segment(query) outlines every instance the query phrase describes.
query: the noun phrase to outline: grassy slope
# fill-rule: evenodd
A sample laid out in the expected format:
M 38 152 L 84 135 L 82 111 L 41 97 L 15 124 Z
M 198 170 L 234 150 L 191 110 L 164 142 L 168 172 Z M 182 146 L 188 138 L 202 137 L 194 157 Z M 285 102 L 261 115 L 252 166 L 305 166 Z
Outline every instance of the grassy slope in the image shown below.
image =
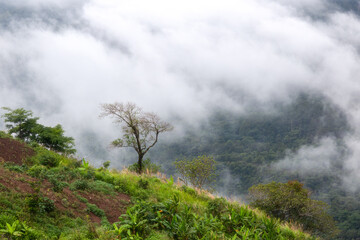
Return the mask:
M 107 170 L 102 168 L 94 169 L 85 162 L 80 162 L 75 159 L 63 157 L 37 146 L 35 156 L 26 159 L 22 167 L 4 160 L 0 164 L 0 234 L 1 238 L 18 239 L 314 239 L 298 230 L 293 230 L 287 225 L 281 225 L 275 219 L 271 219 L 261 212 L 236 203 L 213 197 L 207 193 L 200 193 L 190 188 L 179 185 L 161 175 L 153 176 L 149 174 L 139 175 L 126 171 Z M 126 213 L 120 219 L 116 218 L 128 209 Z

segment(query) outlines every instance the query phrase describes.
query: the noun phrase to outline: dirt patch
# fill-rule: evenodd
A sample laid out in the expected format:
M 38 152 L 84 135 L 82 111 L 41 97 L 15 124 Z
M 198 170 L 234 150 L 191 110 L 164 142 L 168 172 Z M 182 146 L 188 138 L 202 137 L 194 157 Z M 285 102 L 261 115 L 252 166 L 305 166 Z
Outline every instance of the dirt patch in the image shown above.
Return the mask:
M 35 154 L 34 150 L 33 150 L 25 145 L 25 144 L 13 139 L 7 138 L 0 138 L 0 161 L 12 162 L 19 165 L 22 165 L 24 160 L 28 157 L 35 155 Z
M 52 184 L 46 180 L 41 180 L 40 189 L 40 193 L 44 196 L 54 201 L 55 207 L 59 210 L 68 214 L 69 216 L 86 218 L 87 214 L 89 216 L 91 221 L 99 223 L 102 219 L 92 213 L 87 211 L 87 205 L 76 196 L 86 198 L 89 203 L 94 204 L 105 212 L 108 219 L 111 223 L 118 221 L 118 217 L 125 212 L 130 203 L 130 197 L 124 194 L 118 193 L 114 195 L 108 195 L 97 193 L 80 192 L 76 193 L 65 187 L 61 193 L 54 192 L 52 188 Z M 2 166 L 1 162 L 12 162 L 19 165 L 22 165 L 24 160 L 28 157 L 35 155 L 35 152 L 24 144 L 16 140 L 8 138 L 0 138 L 0 185 L 1 183 L 0 191 L 13 191 L 24 194 L 24 198 L 35 193 L 32 183 L 40 181 L 38 179 L 28 176 L 27 174 L 10 171 Z
M 126 208 L 128 207 L 131 202 L 129 195 L 118 193 L 114 195 L 99 195 L 95 193 L 91 193 L 83 192 L 82 191 L 81 196 L 87 199 L 88 199 L 89 203 L 94 204 L 99 208 L 103 210 L 104 210 L 105 213 L 110 223 L 113 223 L 119 221 L 119 217 L 126 212 Z
M 65 187 L 61 193 L 54 192 L 52 188 L 52 184 L 46 180 L 41 181 L 40 194 L 54 201 L 54 205 L 59 211 L 64 212 L 71 217 L 80 217 L 84 219 L 89 215 L 91 222 L 100 223 L 101 219 L 92 213 L 87 211 L 87 205 L 77 197 L 76 193 Z M 94 204 L 104 211 L 110 223 L 118 221 L 118 217 L 125 213 L 130 203 L 130 197 L 124 194 L 118 193 L 114 195 L 105 195 L 97 193 L 79 192 L 77 194 L 82 197 L 87 199 L 88 202 Z M 39 180 L 31 177 L 23 173 L 14 172 L 4 168 L 0 164 L 0 182 L 1 186 L 0 191 L 13 191 L 24 194 L 24 198 L 35 192 L 31 184 Z

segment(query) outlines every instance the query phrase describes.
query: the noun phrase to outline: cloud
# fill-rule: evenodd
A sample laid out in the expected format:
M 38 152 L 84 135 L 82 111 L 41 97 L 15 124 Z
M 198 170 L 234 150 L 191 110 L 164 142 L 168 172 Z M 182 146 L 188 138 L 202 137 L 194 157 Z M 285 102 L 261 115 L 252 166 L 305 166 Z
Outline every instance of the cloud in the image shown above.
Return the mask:
M 330 138 L 322 138 L 316 145 L 304 146 L 295 152 L 288 151 L 285 158 L 273 164 L 273 168 L 280 170 L 286 170 L 292 173 L 299 173 L 302 175 L 312 175 L 331 171 L 333 166 L 341 157 L 340 152 L 336 143 L 334 139 Z
M 299 91 L 309 90 L 321 92 L 346 112 L 357 134 L 360 120 L 359 101 L 360 81 L 359 39 L 356 34 L 360 26 L 359 17 L 353 13 L 339 11 L 334 4 L 323 0 L 309 1 L 258 0 L 250 1 L 170 1 L 156 0 L 151 2 L 140 0 L 126 1 L 104 0 L 50 1 L 40 0 L 23 2 L 17 1 L 0 1 L 1 13 L 12 18 L 0 18 L 0 106 L 30 108 L 46 124 L 62 123 L 68 134 L 76 137 L 80 155 L 86 155 L 90 148 L 82 143 L 88 134 L 94 134 L 99 140 L 94 142 L 103 147 L 114 138 L 119 130 L 108 121 L 98 119 L 99 103 L 133 101 L 146 110 L 158 113 L 162 118 L 174 122 L 178 130 L 187 125 L 195 125 L 207 118 L 212 109 L 223 108 L 245 114 L 248 106 L 255 102 L 265 106 L 270 102 L 277 101 L 290 102 Z M 303 159 L 311 156 L 316 157 L 324 142 L 320 142 L 320 149 L 305 148 L 299 152 Z M 325 160 L 319 168 L 327 168 Z M 314 17 L 318 11 L 322 16 Z M 96 155 L 96 161 L 103 161 Z M 349 165 L 355 160 L 349 159 Z

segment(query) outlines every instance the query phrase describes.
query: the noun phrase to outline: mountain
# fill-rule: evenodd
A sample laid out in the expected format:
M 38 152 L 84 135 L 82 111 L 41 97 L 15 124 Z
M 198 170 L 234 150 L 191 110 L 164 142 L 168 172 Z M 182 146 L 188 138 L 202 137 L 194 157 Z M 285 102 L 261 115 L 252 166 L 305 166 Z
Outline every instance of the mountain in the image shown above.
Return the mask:
M 215 112 L 206 124 L 205 122 L 200 129 L 190 129 L 182 140 L 171 144 L 162 144 L 152 153 L 151 158 L 167 165 L 169 174 L 175 174 L 174 169 L 171 164 L 176 158 L 192 158 L 203 154 L 212 155 L 219 164 L 219 176 L 216 190 L 226 195 L 243 196 L 245 202 L 248 188 L 256 184 L 274 181 L 286 182 L 295 179 L 300 181 L 315 194 L 316 198 L 327 202 L 331 207 L 330 212 L 338 222 L 342 232 L 338 239 L 360 239 L 360 232 L 358 228 L 358 222 L 360 214 L 359 191 L 351 191 L 344 187 L 343 178 L 346 174 L 344 163 L 348 153 L 344 138 L 352 131 L 345 113 L 338 107 L 325 97 L 316 93 L 301 93 L 289 104 L 273 104 L 273 111 L 266 112 L 256 107 L 252 108 L 244 115 L 221 111 Z
M 34 143 L 27 145 L 0 131 L 0 239 L 150 239 L 261 239 L 314 239 L 316 238 L 295 229 L 291 224 L 281 224 L 278 220 L 270 218 L 263 213 L 236 202 L 230 202 L 222 198 L 216 198 L 206 191 L 195 190 L 175 182 L 173 178 L 167 179 L 161 172 L 156 175 L 149 173 L 140 175 L 126 171 L 108 170 L 106 165 L 100 168 L 94 168 L 84 159 L 80 160 L 55 153 L 44 148 Z

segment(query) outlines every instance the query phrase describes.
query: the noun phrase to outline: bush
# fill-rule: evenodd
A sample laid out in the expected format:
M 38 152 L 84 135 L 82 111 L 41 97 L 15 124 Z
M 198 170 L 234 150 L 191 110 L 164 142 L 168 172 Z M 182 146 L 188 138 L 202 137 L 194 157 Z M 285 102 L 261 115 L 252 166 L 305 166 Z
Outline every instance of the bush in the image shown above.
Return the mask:
M 53 152 L 49 151 L 43 151 L 38 157 L 38 161 L 39 159 L 40 164 L 50 168 L 53 168 L 58 166 L 61 160 L 61 157 L 57 154 Z
M 81 179 L 79 180 L 77 180 L 72 183 L 71 182 L 70 189 L 73 190 L 84 190 L 89 189 L 89 184 L 87 180 Z
M 105 213 L 102 209 L 98 208 L 95 204 L 88 203 L 86 204 L 87 206 L 87 211 L 90 212 L 99 217 L 105 217 Z
M 324 234 L 328 237 L 332 237 L 336 235 L 338 231 L 334 221 L 330 215 L 326 211 L 328 207 L 326 203 L 310 199 L 310 191 L 304 188 L 303 189 L 303 184 L 297 181 L 290 181 L 287 183 L 282 183 L 272 182 L 268 184 L 261 184 L 254 186 L 249 189 L 249 193 L 251 201 L 250 205 L 265 211 L 267 214 L 285 221 L 294 221 L 300 223 L 306 231 L 310 231 L 314 234 Z
M 216 163 L 215 160 L 209 156 L 204 155 L 198 157 L 191 160 L 186 159 L 180 160 L 176 160 L 174 163 L 177 171 L 181 177 L 180 179 L 187 185 L 190 183 L 193 186 L 200 189 L 204 188 L 205 186 L 209 186 L 215 181 L 216 173 L 215 175 L 216 167 L 215 168 Z
M 20 166 L 10 162 L 6 162 L 4 165 L 4 167 L 10 170 L 11 171 L 19 172 L 22 173 L 26 171 L 27 170 L 27 166 L 25 165 Z
M 12 136 L 11 135 L 6 133 L 7 132 L 1 131 L 0 132 L 0 138 L 12 138 Z
M 138 186 L 143 189 L 148 189 L 149 185 L 149 181 L 148 181 L 144 179 L 140 179 L 138 182 Z
M 113 185 L 102 181 L 97 180 L 97 181 L 92 182 L 89 184 L 89 188 L 92 190 L 99 192 L 101 192 L 108 195 L 113 194 L 115 189 Z
M 225 199 L 223 198 L 216 198 L 212 200 L 209 200 L 207 208 L 208 212 L 214 216 L 219 217 L 228 210 L 228 205 Z
M 157 164 L 150 162 L 152 161 L 148 158 L 143 161 L 143 170 L 144 172 L 149 171 L 149 173 L 154 173 L 161 172 L 162 170 L 161 166 Z M 134 172 L 138 172 L 139 170 L 139 168 L 138 163 L 134 163 L 128 167 L 128 170 Z
M 196 196 L 198 195 L 196 191 L 192 188 L 189 187 L 185 185 L 182 185 L 181 188 L 181 190 L 187 193 L 192 196 Z
M 33 177 L 41 179 L 45 178 L 45 177 L 47 173 L 47 168 L 44 166 L 39 165 L 35 165 L 33 166 L 28 170 L 28 174 Z
M 55 206 L 53 201 L 50 199 L 46 197 L 43 197 L 36 193 L 35 193 L 26 198 L 26 203 L 30 213 L 33 214 L 38 214 L 49 213 L 55 210 Z
M 70 185 L 66 182 L 59 181 L 56 177 L 51 177 L 50 179 L 49 177 L 49 181 L 53 186 L 53 190 L 56 192 L 62 192 L 63 188 L 67 187 Z

